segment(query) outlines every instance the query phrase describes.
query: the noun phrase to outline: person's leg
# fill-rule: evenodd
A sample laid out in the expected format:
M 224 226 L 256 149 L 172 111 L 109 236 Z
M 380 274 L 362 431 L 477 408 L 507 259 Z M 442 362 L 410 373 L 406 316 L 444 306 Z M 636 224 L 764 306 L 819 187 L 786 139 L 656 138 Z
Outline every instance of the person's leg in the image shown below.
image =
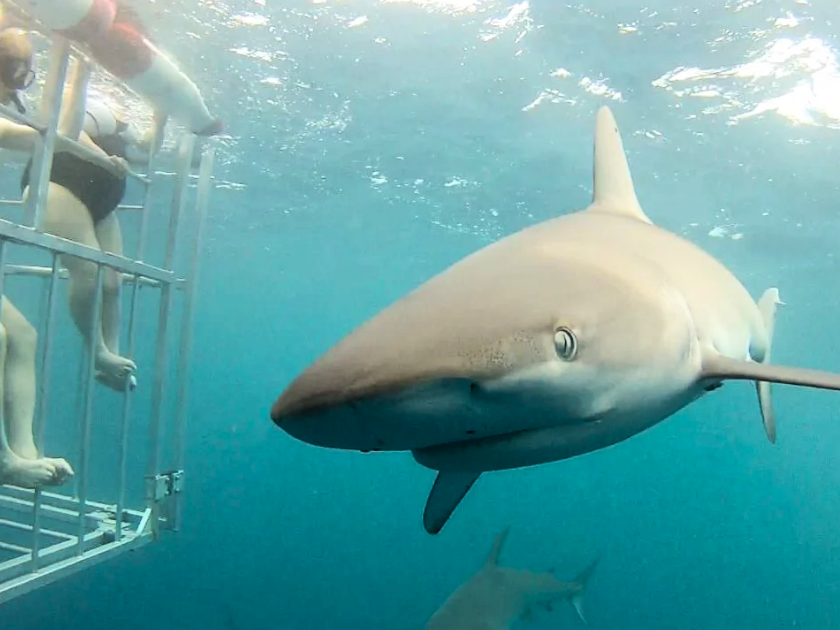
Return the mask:
M 106 377 L 123 380 L 137 368 L 134 362 L 111 351 L 106 344 L 102 325 L 94 331 L 93 323 L 98 306 L 95 302 L 96 288 L 96 264 L 77 257 L 62 255 L 62 263 L 69 270 L 69 302 L 71 315 L 86 344 L 95 343 L 95 368 Z M 51 183 L 48 188 L 46 202 L 45 231 L 93 248 L 101 249 L 90 214 L 85 206 L 64 187 Z M 107 279 L 108 269 L 103 269 L 103 301 L 112 305 L 103 309 L 103 324 L 106 316 L 113 317 L 113 280 L 109 289 Z
M 111 352 L 118 354 L 120 342 L 120 294 L 122 278 L 122 274 L 110 268 L 104 268 L 102 280 L 103 285 L 102 324 L 103 339 L 106 346 Z M 116 213 L 113 212 L 94 225 L 96 237 L 103 251 L 119 255 L 123 255 L 123 244 L 120 226 Z
M 120 298 L 122 279 L 121 273 L 109 268 L 104 268 L 103 274 L 102 332 L 105 345 L 114 355 L 119 355 L 121 323 L 121 302 Z M 94 225 L 97 239 L 103 251 L 123 255 L 123 244 L 120 224 L 116 213 L 112 212 Z M 125 387 L 125 376 L 129 376 L 129 385 L 132 390 L 136 385 L 136 377 L 130 373 L 112 373 L 99 371 L 96 376 L 97 380 L 107 386 L 122 392 Z
M 34 328 L 8 299 L 4 297 L 0 317 L 0 321 L 5 332 L 4 348 L 5 356 L 3 363 L 4 370 L 2 378 L 5 393 L 2 402 L 8 440 L 10 448 L 19 456 L 30 459 L 35 459 L 39 456 L 34 441 L 32 428 L 36 399 L 35 359 L 37 348 L 37 334 Z
M 3 297 L 0 329 L 0 419 L 0 482 L 30 488 L 40 485 L 59 485 L 74 473 L 65 459 L 39 457 L 34 441 L 32 430 L 36 392 L 35 358 L 37 346 L 37 336 L 33 327 L 7 298 Z

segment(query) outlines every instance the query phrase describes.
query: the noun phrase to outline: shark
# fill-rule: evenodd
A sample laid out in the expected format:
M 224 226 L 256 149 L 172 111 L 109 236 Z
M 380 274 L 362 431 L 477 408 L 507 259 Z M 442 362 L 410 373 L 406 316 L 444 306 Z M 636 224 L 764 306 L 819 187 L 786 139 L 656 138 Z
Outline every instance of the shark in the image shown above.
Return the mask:
M 291 437 L 319 447 L 362 451 L 410 451 L 417 463 L 438 472 L 422 514 L 427 533 L 437 534 L 483 473 L 554 463 L 614 445 L 649 429 L 729 381 L 750 381 L 757 391 L 760 414 L 768 441 L 777 441 L 771 382 L 840 391 L 840 374 L 769 363 L 777 308 L 782 303 L 777 287 L 767 289 L 757 302 L 727 266 L 690 241 L 654 224 L 639 204 L 618 126 L 609 107 L 601 107 L 595 120 L 592 203 L 584 209 L 537 223 L 474 252 L 412 290 L 346 335 L 288 384 L 271 406 L 271 420 Z
M 588 583 L 600 560 L 595 559 L 571 582 L 560 581 L 551 571 L 537 573 L 527 570 L 499 566 L 500 554 L 510 531 L 509 525 L 495 539 L 490 555 L 480 570 L 456 589 L 428 621 L 424 630 L 507 630 L 517 620 L 530 618 L 535 607 L 543 607 L 550 611 L 554 602 L 562 600 L 569 600 L 583 622 L 587 623 L 584 613 L 583 600 Z

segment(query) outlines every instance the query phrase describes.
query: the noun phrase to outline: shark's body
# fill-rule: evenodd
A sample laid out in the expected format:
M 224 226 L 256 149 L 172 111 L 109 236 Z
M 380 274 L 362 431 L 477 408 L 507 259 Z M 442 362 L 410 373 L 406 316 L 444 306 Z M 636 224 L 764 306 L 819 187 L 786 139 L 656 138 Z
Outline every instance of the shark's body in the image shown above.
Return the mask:
M 554 602 L 569 599 L 584 622 L 583 598 L 587 582 L 596 567 L 597 561 L 592 563 L 573 582 L 562 582 L 549 572 L 539 573 L 499 566 L 499 555 L 509 532 L 509 526 L 497 537 L 490 555 L 483 567 L 466 582 L 457 588 L 425 626 L 425 630 L 508 630 L 515 621 L 530 616 L 534 607 L 544 607 L 550 609 Z
M 761 411 L 769 440 L 776 440 L 769 381 L 840 390 L 840 375 L 767 365 L 778 293 L 770 288 L 757 305 L 737 278 L 717 260 L 688 241 L 653 224 L 638 203 L 617 127 L 608 108 L 600 109 L 595 127 L 594 201 L 587 209 L 532 226 L 468 256 L 374 317 L 335 346 L 294 381 L 273 405 L 272 419 L 292 436 L 318 446 L 366 451 L 411 450 L 419 463 L 440 472 L 426 507 L 423 524 L 430 533 L 437 533 L 482 472 L 541 464 L 572 457 L 612 445 L 657 424 L 728 379 L 757 380 Z

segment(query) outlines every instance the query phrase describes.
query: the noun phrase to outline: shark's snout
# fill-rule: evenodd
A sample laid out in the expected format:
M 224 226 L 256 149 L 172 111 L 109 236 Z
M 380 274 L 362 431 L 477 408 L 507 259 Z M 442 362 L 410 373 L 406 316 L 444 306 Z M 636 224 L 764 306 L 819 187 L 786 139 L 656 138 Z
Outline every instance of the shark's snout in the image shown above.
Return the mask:
M 282 403 L 280 398 L 277 398 L 271 406 L 270 415 L 271 420 L 279 427 L 285 414 L 284 411 L 284 406 Z
M 396 451 L 413 450 L 468 437 L 478 423 L 471 405 L 470 382 L 461 379 L 418 380 L 399 388 L 376 389 L 374 394 L 368 387 L 363 394 L 351 396 L 344 390 L 318 388 L 318 379 L 305 372 L 276 400 L 271 409 L 271 418 L 278 427 L 294 438 L 315 446 L 364 451 Z M 460 417 L 460 421 L 449 423 L 439 421 L 454 414 Z
M 353 432 L 354 405 L 365 395 L 354 394 L 352 383 L 343 378 L 336 378 L 336 367 L 340 374 L 353 374 L 352 366 L 344 367 L 344 362 L 317 362 L 297 377 L 274 402 L 270 411 L 271 420 L 292 437 L 317 446 L 370 450 L 373 446 L 366 435 L 348 435 L 348 431 Z
M 312 445 L 322 447 L 366 451 L 383 450 L 371 432 L 360 429 L 359 423 L 355 421 L 353 408 L 349 405 L 341 405 L 314 410 L 301 407 L 298 411 L 289 411 L 279 398 L 271 410 L 271 418 L 276 425 L 293 438 Z
M 306 413 L 306 408 L 299 405 L 295 405 L 294 402 L 289 401 L 287 397 L 280 395 L 274 402 L 271 407 L 270 414 L 271 419 L 277 426 L 282 428 L 284 422 L 299 412 Z
M 270 416 L 273 422 L 282 428 L 285 423 L 314 414 L 318 411 L 326 409 L 334 405 L 336 396 L 326 389 L 326 385 L 319 387 L 317 374 L 312 375 L 310 370 L 302 374 L 290 384 L 274 402 L 271 408 Z

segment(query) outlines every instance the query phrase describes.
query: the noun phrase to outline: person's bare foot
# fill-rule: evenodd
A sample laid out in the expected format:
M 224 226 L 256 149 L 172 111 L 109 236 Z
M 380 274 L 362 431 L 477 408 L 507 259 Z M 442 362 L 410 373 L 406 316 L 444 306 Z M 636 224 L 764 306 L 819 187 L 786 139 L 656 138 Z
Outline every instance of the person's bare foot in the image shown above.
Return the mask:
M 47 458 L 27 459 L 19 456 L 10 451 L 4 454 L 0 454 L 0 483 L 31 489 L 44 485 L 56 486 L 62 484 L 75 473 L 72 468 L 63 458 Z
M 133 374 L 129 373 L 127 382 L 125 378 L 115 377 L 112 375 L 97 371 L 94 376 L 95 380 L 101 384 L 114 390 L 120 392 L 124 392 L 127 384 L 130 391 L 132 391 L 136 388 L 137 380 Z
M 132 375 L 136 368 L 136 364 L 131 360 L 106 350 L 103 350 L 97 354 L 95 363 L 96 373 L 95 377 L 98 382 L 117 391 L 124 391 L 127 381 L 131 390 L 136 386 L 136 378 Z

